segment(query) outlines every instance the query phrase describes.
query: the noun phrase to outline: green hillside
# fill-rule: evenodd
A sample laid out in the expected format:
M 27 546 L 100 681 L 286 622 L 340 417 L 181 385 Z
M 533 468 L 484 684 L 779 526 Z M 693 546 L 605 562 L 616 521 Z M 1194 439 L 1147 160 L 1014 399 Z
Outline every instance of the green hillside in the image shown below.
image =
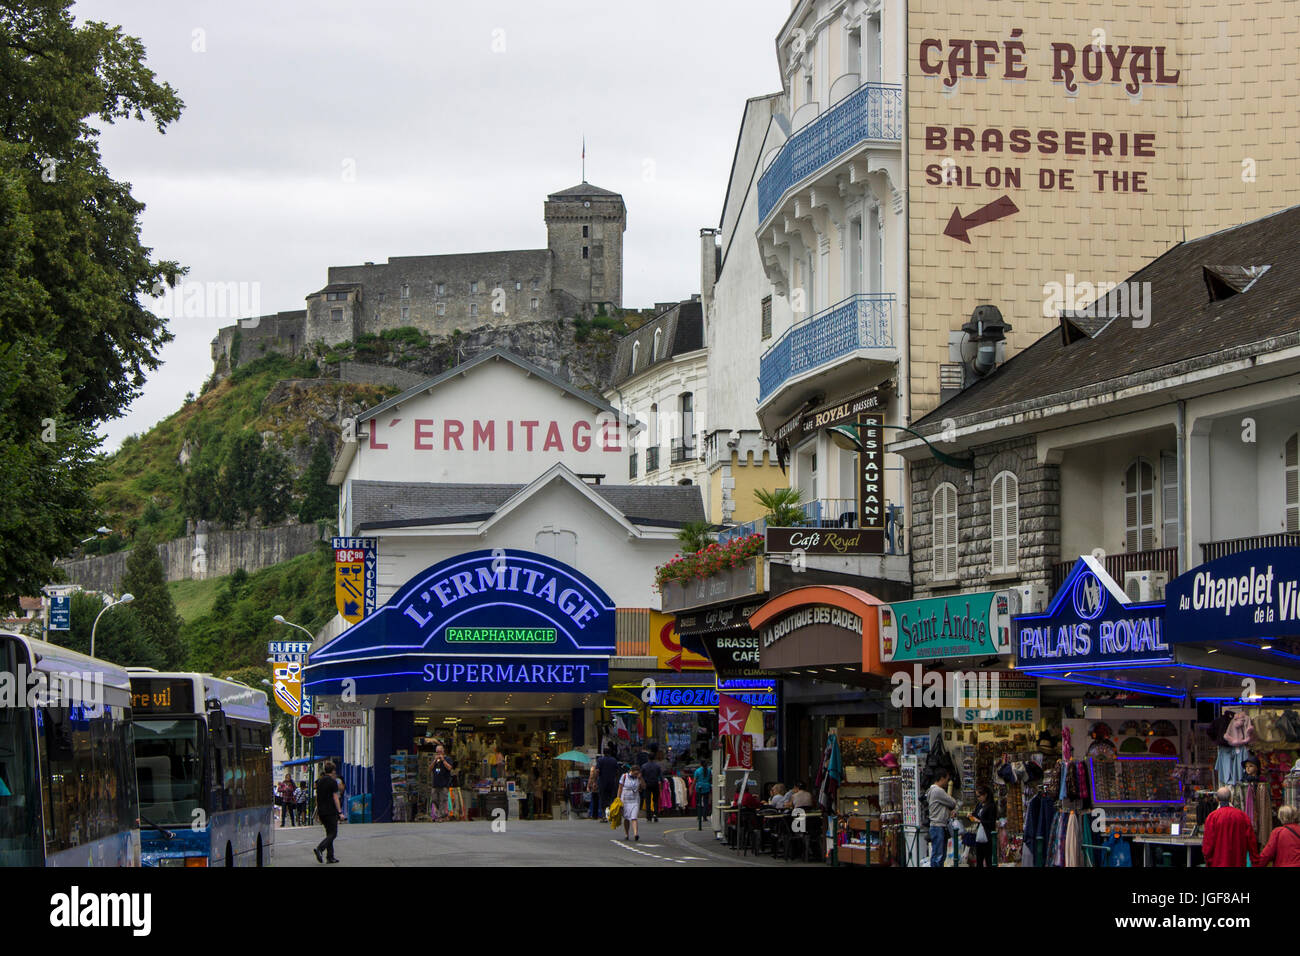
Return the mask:
M 226 578 L 204 582 L 178 582 L 182 584 L 211 585 L 211 603 L 206 612 L 190 617 L 184 609 L 181 636 L 186 652 L 186 667 L 196 671 L 226 674 L 245 668 L 256 668 L 270 675 L 266 662 L 268 641 L 306 640 L 306 634 L 273 621 L 276 614 L 315 633 L 335 615 L 333 554 L 322 544 L 317 550 L 252 574 L 237 571 Z M 200 610 L 209 589 L 196 587 L 188 590 L 189 614 Z
M 109 539 L 90 543 L 89 553 L 105 553 L 128 547 L 131 539 L 143 532 L 158 541 L 183 536 L 187 515 L 182 505 L 182 486 L 186 469 L 180 463 L 183 448 L 213 463 L 239 435 L 249 432 L 274 432 L 277 445 L 302 467 L 315 442 L 338 434 L 338 422 L 321 419 L 320 410 L 358 410 L 381 402 L 396 391 L 379 386 L 318 379 L 319 371 L 315 361 L 294 361 L 273 353 L 241 367 L 230 377 L 208 388 L 142 435 L 128 437 L 117 452 L 105 459 L 106 478 L 94 490 L 105 523 L 117 532 Z M 275 386 L 285 379 L 316 379 L 290 391 Z

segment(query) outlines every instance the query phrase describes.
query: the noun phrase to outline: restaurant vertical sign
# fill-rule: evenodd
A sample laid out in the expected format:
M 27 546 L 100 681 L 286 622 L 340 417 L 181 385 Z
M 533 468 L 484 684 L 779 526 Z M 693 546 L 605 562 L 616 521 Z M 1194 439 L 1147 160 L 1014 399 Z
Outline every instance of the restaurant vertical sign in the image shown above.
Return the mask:
M 860 449 L 858 456 L 858 526 L 875 544 L 876 553 L 883 553 L 886 528 L 884 503 L 882 426 L 884 417 L 877 413 L 858 415 L 858 434 Z

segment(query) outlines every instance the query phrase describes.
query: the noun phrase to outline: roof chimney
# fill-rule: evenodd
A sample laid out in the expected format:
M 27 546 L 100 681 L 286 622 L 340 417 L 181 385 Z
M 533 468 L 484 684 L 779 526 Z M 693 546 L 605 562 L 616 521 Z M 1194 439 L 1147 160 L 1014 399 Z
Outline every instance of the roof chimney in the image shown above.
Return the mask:
M 701 298 L 705 303 L 711 300 L 718 273 L 717 237 L 720 230 L 713 228 L 702 228 L 700 232 L 701 246 L 700 250 L 701 286 Z

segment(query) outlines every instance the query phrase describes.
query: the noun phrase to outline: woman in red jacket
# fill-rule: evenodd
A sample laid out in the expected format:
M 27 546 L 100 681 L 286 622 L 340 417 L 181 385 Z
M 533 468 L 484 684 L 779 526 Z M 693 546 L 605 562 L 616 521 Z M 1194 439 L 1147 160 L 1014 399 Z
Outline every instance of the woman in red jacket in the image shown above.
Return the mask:
M 1298 814 L 1295 808 L 1288 806 L 1280 806 L 1277 814 L 1281 825 L 1273 831 L 1264 849 L 1258 857 L 1260 865 L 1272 865 L 1278 867 L 1300 867 L 1300 823 L 1296 822 Z

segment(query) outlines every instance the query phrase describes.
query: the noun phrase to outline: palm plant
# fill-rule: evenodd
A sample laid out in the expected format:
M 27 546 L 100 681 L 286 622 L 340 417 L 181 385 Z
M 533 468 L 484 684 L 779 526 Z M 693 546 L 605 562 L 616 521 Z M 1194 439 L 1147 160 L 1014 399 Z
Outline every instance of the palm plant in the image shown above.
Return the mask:
M 768 511 L 766 517 L 767 525 L 775 527 L 797 527 L 803 524 L 805 516 L 800 504 L 801 495 L 798 489 L 788 488 L 780 488 L 775 490 L 757 489 L 754 493 L 755 500 Z
M 706 521 L 692 521 L 684 524 L 676 534 L 676 538 L 682 545 L 682 553 L 696 553 L 705 549 L 714 539 L 712 532 L 712 525 Z

